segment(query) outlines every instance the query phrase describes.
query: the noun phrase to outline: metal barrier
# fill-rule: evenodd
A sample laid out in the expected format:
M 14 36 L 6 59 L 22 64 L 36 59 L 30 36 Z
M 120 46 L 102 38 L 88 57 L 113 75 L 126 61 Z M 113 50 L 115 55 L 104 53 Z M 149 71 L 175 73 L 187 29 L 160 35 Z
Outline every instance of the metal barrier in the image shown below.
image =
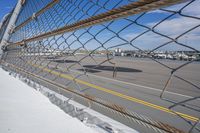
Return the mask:
M 8 14 L 3 18 L 2 23 L 0 27 L 0 41 L 1 43 L 5 30 L 6 32 L 6 28 L 10 19 L 11 15 L 12 14 Z
M 178 0 L 109 0 L 102 1 L 96 0 L 44 0 L 38 1 L 26 0 L 23 5 L 17 20 L 16 25 L 4 50 L 2 58 L 2 65 L 25 76 L 34 81 L 52 88 L 56 87 L 59 93 L 68 93 L 72 94 L 74 99 L 83 104 L 92 103 L 91 108 L 114 118 L 131 127 L 141 129 L 141 125 L 147 128 L 150 128 L 157 132 L 200 132 L 199 123 L 200 107 L 199 103 L 200 79 L 199 75 L 200 69 L 199 64 L 200 54 L 198 45 L 200 32 L 200 14 L 198 10 L 200 4 L 199 0 L 182 1 Z M 168 116 L 178 120 L 165 121 Z M 157 118 L 156 113 L 161 113 L 161 118 Z M 180 126 L 176 127 L 177 122 L 185 127 Z M 105 110 L 112 110 L 113 114 Z

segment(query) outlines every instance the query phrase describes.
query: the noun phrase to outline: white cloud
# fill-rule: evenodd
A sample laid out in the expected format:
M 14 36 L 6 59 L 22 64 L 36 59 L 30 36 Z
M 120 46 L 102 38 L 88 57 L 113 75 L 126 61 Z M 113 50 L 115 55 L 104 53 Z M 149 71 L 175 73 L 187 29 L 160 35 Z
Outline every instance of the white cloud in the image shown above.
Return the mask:
M 172 38 L 175 38 L 194 27 L 200 25 L 200 20 L 188 17 L 181 16 L 179 15 L 175 15 L 175 16 L 166 20 L 157 26 L 155 27 L 155 31 L 168 36 Z M 157 35 L 152 32 L 143 35 L 134 41 L 134 44 L 143 49 L 152 49 L 170 40 L 159 35 Z M 200 44 L 199 46 L 200 36 L 200 27 L 198 27 L 193 30 L 182 36 L 178 39 L 178 41 L 184 44 L 188 45 L 197 49 L 200 50 Z M 195 1 L 182 10 L 182 14 L 188 15 L 191 16 L 200 17 L 200 11 L 199 13 L 200 5 L 200 1 Z M 182 4 L 181 4 L 167 8 L 167 9 L 176 11 L 181 9 L 186 3 Z M 138 33 L 131 33 L 124 36 L 129 40 L 140 34 Z M 153 27 L 159 22 L 152 22 L 145 24 L 149 27 Z M 155 13 L 156 16 L 158 12 L 161 15 L 166 13 L 160 10 L 156 10 L 151 12 L 151 13 Z
M 173 6 L 165 7 L 167 8 L 163 8 L 161 9 L 165 9 L 173 11 L 178 11 L 182 9 L 182 15 L 183 14 L 191 15 L 191 14 L 199 17 L 200 15 L 199 11 L 200 7 L 200 1 L 196 0 L 198 1 L 195 1 L 187 6 L 183 9 L 182 8 L 187 4 L 190 2 L 187 2 L 179 4 Z M 163 13 L 161 14 L 167 13 L 167 12 L 160 10 L 153 10 L 155 11 L 151 11 L 147 13 Z
M 155 30 L 160 32 L 164 34 L 172 37 L 176 37 L 192 28 L 200 24 L 200 21 L 195 19 L 183 17 L 177 17 L 177 18 L 166 20 L 160 24 L 155 28 Z M 151 27 L 153 26 L 157 23 L 150 23 L 147 25 Z M 195 31 L 199 33 L 200 31 Z
M 156 27 L 155 30 L 156 31 L 163 34 L 168 36 L 172 38 L 176 38 L 177 37 L 183 33 L 196 26 L 200 24 L 200 21 L 198 20 L 193 19 L 184 17 L 177 17 L 179 18 L 170 19 L 165 21 Z M 133 43 L 135 45 L 141 48 L 142 49 L 153 49 L 171 40 L 164 37 L 163 37 L 152 32 L 148 32 L 135 40 Z M 199 46 L 200 36 L 200 27 L 199 27 L 197 28 L 196 28 L 192 31 L 178 38 L 178 41 L 182 43 L 200 50 L 200 44 Z M 141 33 L 131 33 L 126 35 L 125 34 L 125 38 L 130 41 L 132 39 L 140 34 Z M 150 27 L 154 26 L 157 23 L 148 23 L 150 24 L 146 24 Z
M 196 1 L 185 8 L 184 9 L 182 12 L 184 14 L 191 15 L 195 15 L 196 17 L 200 17 L 200 11 L 199 13 L 200 5 L 200 1 L 198 1 L 200 0 Z
M 177 36 L 191 28 L 200 24 L 200 21 L 196 19 L 191 18 L 178 15 L 177 15 L 173 18 L 169 18 L 171 19 L 166 20 L 157 26 L 156 29 L 157 30 L 160 32 L 164 33 L 173 37 Z M 181 14 L 198 17 L 200 17 L 200 11 L 199 13 L 200 5 L 200 1 L 197 0 L 190 4 L 185 7 L 181 12 Z M 177 11 L 184 7 L 188 2 L 186 3 L 184 3 L 173 6 L 166 8 L 167 9 L 175 11 Z M 151 27 L 153 26 L 157 23 L 150 23 L 147 25 Z M 162 13 L 163 13 L 162 11 L 158 10 L 157 10 L 153 12 Z M 200 30 L 196 30 L 195 33 L 195 34 L 199 34 L 200 32 Z
M 12 9 L 14 7 L 10 6 L 7 6 L 4 8 L 8 9 Z
M 172 40 L 163 37 L 152 32 L 149 32 L 141 36 L 132 42 L 133 45 L 138 47 L 143 50 L 150 50 L 154 49 L 163 44 Z M 187 34 L 186 36 L 182 36 L 182 37 L 178 39 L 178 43 L 179 42 L 192 47 L 198 50 L 200 50 L 199 39 L 200 41 L 200 36 L 197 34 L 193 33 L 191 34 Z M 170 43 L 163 47 L 158 50 L 189 50 L 188 48 L 184 47 L 181 46 L 175 43 Z M 131 41 L 132 38 L 138 35 L 137 33 L 131 33 L 129 34 L 128 34 L 124 37 L 128 40 Z

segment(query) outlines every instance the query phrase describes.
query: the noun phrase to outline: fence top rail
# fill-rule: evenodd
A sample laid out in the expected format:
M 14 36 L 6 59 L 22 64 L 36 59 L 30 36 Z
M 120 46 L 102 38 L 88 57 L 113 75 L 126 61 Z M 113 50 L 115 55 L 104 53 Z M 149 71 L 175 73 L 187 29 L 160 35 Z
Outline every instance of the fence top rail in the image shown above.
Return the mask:
M 60 1 L 58 0 L 54 0 L 48 4 L 40 10 L 37 12 L 32 15 L 34 16 L 31 16 L 19 25 L 16 27 L 15 27 L 14 31 L 16 31 L 23 27 L 24 26 L 28 23 L 32 21 L 35 17 L 37 17 L 53 6 Z
M 135 2 L 134 2 L 124 6 L 114 9 L 108 11 L 104 13 L 94 16 L 91 17 L 84 20 L 79 21 L 72 24 L 68 25 L 65 26 L 52 31 L 29 38 L 15 43 L 10 42 L 7 44 L 16 45 L 23 45 L 26 43 L 42 39 L 53 36 L 63 34 L 63 33 L 72 31 L 88 27 L 94 25 L 106 22 L 113 20 L 123 18 L 132 15 L 137 14 L 148 11 L 154 10 L 162 7 L 171 5 L 183 2 L 182 0 L 140 0 Z M 38 16 L 47 9 L 54 5 L 56 1 L 57 3 L 58 1 L 59 0 L 55 0 L 49 4 L 44 8 L 40 10 L 40 11 L 36 13 L 37 15 Z M 27 23 L 32 20 L 30 18 L 25 21 L 25 22 L 18 26 L 15 30 L 21 28 L 19 27 L 23 27 Z

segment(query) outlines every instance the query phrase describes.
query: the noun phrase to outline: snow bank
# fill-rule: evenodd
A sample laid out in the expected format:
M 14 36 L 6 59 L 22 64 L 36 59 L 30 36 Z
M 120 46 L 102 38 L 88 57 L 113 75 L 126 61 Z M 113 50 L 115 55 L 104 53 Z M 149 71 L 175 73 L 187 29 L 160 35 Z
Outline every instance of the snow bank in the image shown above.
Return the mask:
M 54 105 L 44 96 L 39 92 L 30 87 L 19 80 L 12 77 L 6 72 L 0 68 L 0 133 L 38 133 L 85 133 L 83 132 L 90 133 L 95 133 L 94 130 L 86 126 L 81 122 L 77 119 L 70 116 L 64 113 L 64 112 Z

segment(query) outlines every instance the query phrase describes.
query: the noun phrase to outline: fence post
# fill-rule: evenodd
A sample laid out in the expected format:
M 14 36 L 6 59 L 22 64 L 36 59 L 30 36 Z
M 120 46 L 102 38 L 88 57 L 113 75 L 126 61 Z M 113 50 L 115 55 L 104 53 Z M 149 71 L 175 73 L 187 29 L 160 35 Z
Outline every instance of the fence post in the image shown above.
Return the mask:
M 21 8 L 24 3 L 25 0 L 18 0 L 18 1 L 12 14 L 7 27 L 6 28 L 5 32 L 2 39 L 0 43 L 0 47 L 3 47 L 1 46 L 6 45 L 9 38 L 10 32 L 12 31 L 12 27 L 13 29 L 15 25 L 15 21 L 16 21 Z M 3 52 L 1 48 L 0 50 L 0 57 L 2 53 Z

